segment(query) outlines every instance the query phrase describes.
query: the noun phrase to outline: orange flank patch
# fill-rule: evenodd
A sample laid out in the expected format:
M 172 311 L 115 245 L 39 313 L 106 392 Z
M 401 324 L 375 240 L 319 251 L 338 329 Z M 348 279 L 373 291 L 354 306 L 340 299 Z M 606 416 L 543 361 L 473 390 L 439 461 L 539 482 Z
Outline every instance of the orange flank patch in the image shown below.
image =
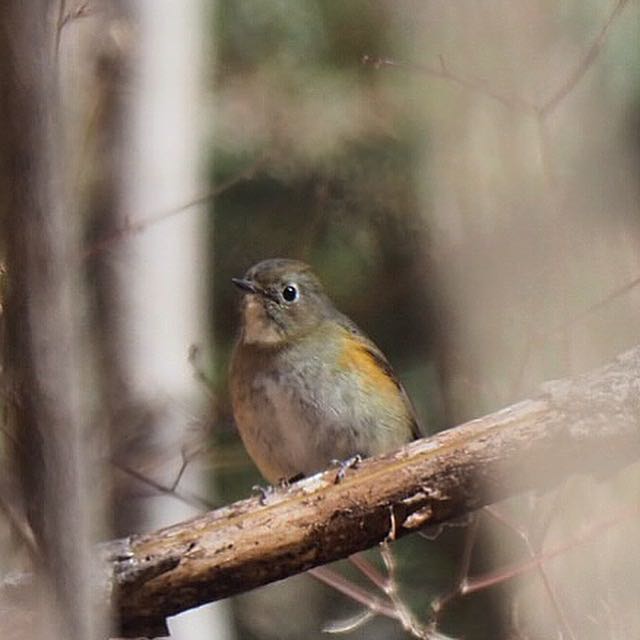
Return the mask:
M 348 370 L 355 370 L 367 384 L 377 391 L 381 395 L 386 395 L 396 397 L 398 393 L 398 385 L 389 370 L 388 365 L 375 354 L 367 344 L 362 342 L 355 336 L 350 334 L 345 336 L 344 347 L 338 364 Z

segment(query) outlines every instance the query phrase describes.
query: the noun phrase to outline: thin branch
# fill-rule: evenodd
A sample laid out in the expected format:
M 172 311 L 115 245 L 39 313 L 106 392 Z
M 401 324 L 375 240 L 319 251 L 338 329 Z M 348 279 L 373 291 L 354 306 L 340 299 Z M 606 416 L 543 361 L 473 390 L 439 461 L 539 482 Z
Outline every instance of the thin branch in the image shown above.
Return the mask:
M 10 499 L 5 496 L 3 491 L 0 491 L 0 512 L 2 512 L 12 529 L 26 549 L 32 563 L 35 568 L 42 562 L 41 551 L 37 544 L 32 531 L 23 515 L 17 512 L 12 505 Z
M 536 347 L 546 338 L 550 338 L 562 333 L 579 323 L 583 322 L 618 298 L 623 296 L 640 285 L 640 276 L 626 284 L 614 290 L 600 300 L 587 307 L 570 318 L 546 330 L 539 330 L 532 326 L 529 330 L 529 335 L 526 342 L 524 351 L 516 372 L 513 376 L 513 383 L 510 397 L 517 397 L 522 385 L 527 367 Z
M 83 259 L 88 259 L 106 250 L 123 239 L 142 233 L 150 227 L 212 200 L 243 181 L 251 179 L 260 168 L 265 164 L 267 157 L 261 156 L 249 166 L 221 183 L 212 190 L 189 201 L 177 207 L 139 219 L 134 222 L 128 221 L 122 226 L 113 231 L 87 248 L 82 255 Z
M 564 635 L 571 640 L 576 640 L 576 637 L 570 625 L 562 607 L 558 596 L 551 582 L 543 562 L 538 562 L 537 567 L 538 571 L 548 598 L 555 612 L 561 628 Z M 534 547 L 529 536 L 526 531 L 510 522 L 498 509 L 492 506 L 488 506 L 483 510 L 499 522 L 517 534 L 525 544 L 530 560 L 539 556 L 539 552 Z
M 394 619 L 400 619 L 400 613 L 394 604 L 380 599 L 368 591 L 357 585 L 345 577 L 325 567 L 316 567 L 308 572 L 321 581 L 366 607 L 366 611 L 344 621 L 331 623 L 324 631 L 330 633 L 342 633 L 353 630 L 366 623 L 372 616 L 381 615 Z M 349 561 L 366 577 L 387 596 L 389 587 L 389 579 L 384 577 L 361 553 L 349 556 Z
M 397 524 L 392 506 L 389 510 L 389 515 L 391 523 L 389 534 L 381 546 L 381 555 L 387 571 L 388 577 L 385 583 L 385 592 L 387 596 L 392 602 L 397 613 L 397 618 L 401 624 L 404 630 L 419 639 L 428 640 L 431 635 L 428 629 L 422 625 L 417 621 L 399 593 L 398 584 L 396 576 L 396 566 L 395 559 L 389 543 L 395 541 L 397 530 Z
M 192 506 L 202 511 L 209 510 L 216 508 L 214 504 L 202 497 L 191 493 L 187 493 L 180 491 L 177 487 L 180 477 L 170 485 L 165 485 L 156 481 L 137 470 L 113 458 L 112 463 L 119 470 L 153 489 L 160 494 L 171 495 L 185 504 Z M 180 471 L 180 476 L 183 474 L 186 464 L 184 462 Z
M 403 69 L 446 80 L 473 92 L 486 96 L 496 101 L 509 109 L 524 112 L 537 117 L 542 121 L 552 114 L 556 109 L 574 89 L 590 68 L 598 57 L 607 39 L 611 27 L 629 0 L 617 0 L 616 4 L 594 40 L 574 70 L 567 77 L 549 99 L 541 105 L 531 102 L 516 94 L 508 94 L 491 87 L 487 81 L 475 78 L 463 76 L 450 70 L 441 54 L 439 58 L 439 66 L 434 66 L 401 62 L 388 58 L 371 56 L 367 54 L 362 57 L 362 63 L 378 69 L 382 67 L 390 67 Z
M 542 118 L 545 118 L 552 114 L 562 101 L 571 93 L 587 72 L 596 60 L 606 41 L 610 28 L 629 0 L 617 0 L 615 5 L 608 18 L 603 25 L 600 31 L 574 70 L 565 80 L 556 91 L 543 105 L 539 107 L 539 112 Z
M 66 0 L 59 0 L 54 41 L 54 58 L 57 64 L 60 54 L 62 35 L 64 30 L 67 25 L 74 21 L 91 15 L 91 11 L 89 7 L 89 2 L 81 2 L 73 9 L 67 11 L 66 6 Z
M 446 64 L 443 56 L 439 56 L 439 67 L 420 64 L 405 63 L 386 58 L 381 58 L 365 55 L 362 59 L 362 63 L 378 69 L 382 67 L 392 67 L 411 71 L 446 80 L 458 85 L 466 89 L 493 99 L 509 109 L 535 113 L 536 109 L 535 105 L 516 95 L 510 95 L 499 92 L 491 87 L 487 81 L 475 78 L 461 76 L 451 71 Z
M 312 576 L 364 606 L 374 613 L 393 619 L 398 619 L 398 613 L 393 606 L 375 595 L 350 581 L 340 574 L 326 567 L 316 567 L 308 571 Z
M 535 569 L 540 565 L 592 541 L 605 531 L 624 522 L 640 515 L 640 506 L 634 505 L 621 510 L 605 520 L 597 522 L 581 534 L 572 538 L 563 544 L 543 553 L 539 553 L 526 562 L 513 564 L 508 567 L 468 580 L 463 589 L 462 595 L 468 595 L 506 581 Z
M 579 313 L 568 320 L 561 323 L 547 331 L 542 332 L 538 335 L 541 337 L 546 337 L 558 334 L 574 325 L 587 319 L 592 315 L 606 306 L 616 299 L 622 296 L 630 291 L 640 284 L 640 276 L 630 282 L 614 290 L 602 299 L 591 305 Z
M 366 577 L 377 587 L 382 591 L 386 593 L 387 585 L 387 579 L 365 558 L 363 554 L 355 554 L 349 557 L 349 561 Z
M 473 551 L 476 541 L 480 520 L 475 514 L 466 531 L 465 542 L 463 552 L 461 556 L 458 568 L 457 575 L 452 588 L 446 593 L 441 595 L 431 603 L 431 608 L 434 613 L 436 619 L 438 619 L 444 611 L 447 605 L 462 594 L 464 585 L 466 585 L 469 574 Z
M 351 632 L 359 628 L 365 624 L 376 615 L 368 609 L 365 609 L 360 612 L 352 616 L 345 620 L 333 621 L 325 625 L 322 630 L 325 633 L 330 633 L 334 634 Z
M 56 63 L 56 67 L 59 59 L 61 42 L 62 32 L 64 27 L 66 10 L 66 0 L 59 0 L 58 9 L 58 16 L 56 22 L 56 26 L 54 42 L 54 55 Z

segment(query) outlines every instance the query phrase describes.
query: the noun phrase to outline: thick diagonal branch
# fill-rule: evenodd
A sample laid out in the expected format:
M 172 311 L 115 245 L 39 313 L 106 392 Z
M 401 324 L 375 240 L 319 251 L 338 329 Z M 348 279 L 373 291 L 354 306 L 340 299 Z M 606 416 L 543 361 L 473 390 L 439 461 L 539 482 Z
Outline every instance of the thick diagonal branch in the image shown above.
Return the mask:
M 429 524 L 437 524 L 522 491 L 547 487 L 576 472 L 606 474 L 640 457 L 640 347 L 636 347 L 603 368 L 577 378 L 547 383 L 540 395 L 437 435 L 413 443 L 392 454 L 363 462 L 358 470 L 349 472 L 343 482 L 334 485 L 335 470 L 299 482 L 287 491 L 276 493 L 262 506 L 257 499 L 246 500 L 152 534 L 136 537 L 128 542 L 129 557 L 116 563 L 119 586 L 116 595 L 124 633 L 131 634 L 160 632 L 166 617 L 195 606 L 258 587 L 373 546 L 387 538 L 393 513 L 398 537 Z

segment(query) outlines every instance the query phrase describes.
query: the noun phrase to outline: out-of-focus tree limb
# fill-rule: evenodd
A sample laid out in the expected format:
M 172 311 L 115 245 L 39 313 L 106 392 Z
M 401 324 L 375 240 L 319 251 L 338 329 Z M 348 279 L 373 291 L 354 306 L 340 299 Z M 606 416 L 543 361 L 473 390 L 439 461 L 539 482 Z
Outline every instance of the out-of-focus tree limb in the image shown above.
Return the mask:
M 12 515 L 13 527 L 30 547 L 38 577 L 27 594 L 35 614 L 28 624 L 29 637 L 71 640 L 88 640 L 104 636 L 105 612 L 95 608 L 91 585 L 94 536 L 102 515 L 99 485 L 93 481 L 99 474 L 97 432 L 92 427 L 97 409 L 95 387 L 88 388 L 92 373 L 90 345 L 85 329 L 83 284 L 77 256 L 81 233 L 79 207 L 68 187 L 71 128 L 66 125 L 65 108 L 74 102 L 75 94 L 65 92 L 58 53 L 59 37 L 52 28 L 52 16 L 65 14 L 65 2 L 50 0 L 6 0 L 0 4 L 0 68 L 3 86 L 0 96 L 0 234 L 5 275 L 2 304 L 2 337 L 3 429 L 7 435 L 8 463 L 1 469 L 18 502 L 23 501 L 30 531 L 8 500 L 4 512 Z M 0 602 L 0 637 L 20 637 L 8 628 L 13 618 L 3 615 L 5 603 Z
M 125 635 L 160 635 L 164 630 L 166 617 L 207 602 L 230 596 L 341 558 L 376 545 L 390 536 L 399 537 L 427 525 L 434 525 L 524 491 L 552 486 L 572 473 L 607 474 L 640 457 L 640 345 L 617 357 L 613 362 L 586 375 L 545 384 L 540 395 L 407 446 L 397 452 L 362 462 L 358 470 L 348 472 L 342 483 L 335 485 L 335 469 L 297 483 L 287 491 L 277 492 L 262 505 L 257 498 L 245 500 L 160 531 L 119 542 L 114 564 L 116 609 Z

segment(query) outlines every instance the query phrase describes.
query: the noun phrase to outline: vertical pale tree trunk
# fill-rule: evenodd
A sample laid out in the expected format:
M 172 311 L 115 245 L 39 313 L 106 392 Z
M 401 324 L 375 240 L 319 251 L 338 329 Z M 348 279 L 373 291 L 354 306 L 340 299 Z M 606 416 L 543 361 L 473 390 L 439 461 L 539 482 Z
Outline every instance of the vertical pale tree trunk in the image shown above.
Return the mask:
M 122 243 L 120 272 L 124 318 L 123 364 L 132 402 L 147 419 L 146 448 L 155 451 L 138 470 L 169 487 L 178 475 L 182 461 L 181 453 L 205 395 L 197 383 L 187 355 L 192 344 L 204 344 L 207 288 L 203 279 L 207 267 L 204 211 L 200 206 L 161 221 Z M 199 153 L 200 100 L 204 10 L 201 0 L 142 0 L 128 5 L 133 17 L 136 44 L 132 68 L 132 96 L 126 138 L 128 146 L 124 161 L 124 214 L 131 224 L 182 205 L 201 192 Z M 225 605 L 215 605 L 170 621 L 173 638 L 229 638 L 224 615 Z M 156 496 L 143 502 L 145 528 L 153 528 L 193 516 L 194 510 L 172 496 Z M 181 488 L 206 495 L 209 491 L 196 460 L 190 464 L 181 482 Z

